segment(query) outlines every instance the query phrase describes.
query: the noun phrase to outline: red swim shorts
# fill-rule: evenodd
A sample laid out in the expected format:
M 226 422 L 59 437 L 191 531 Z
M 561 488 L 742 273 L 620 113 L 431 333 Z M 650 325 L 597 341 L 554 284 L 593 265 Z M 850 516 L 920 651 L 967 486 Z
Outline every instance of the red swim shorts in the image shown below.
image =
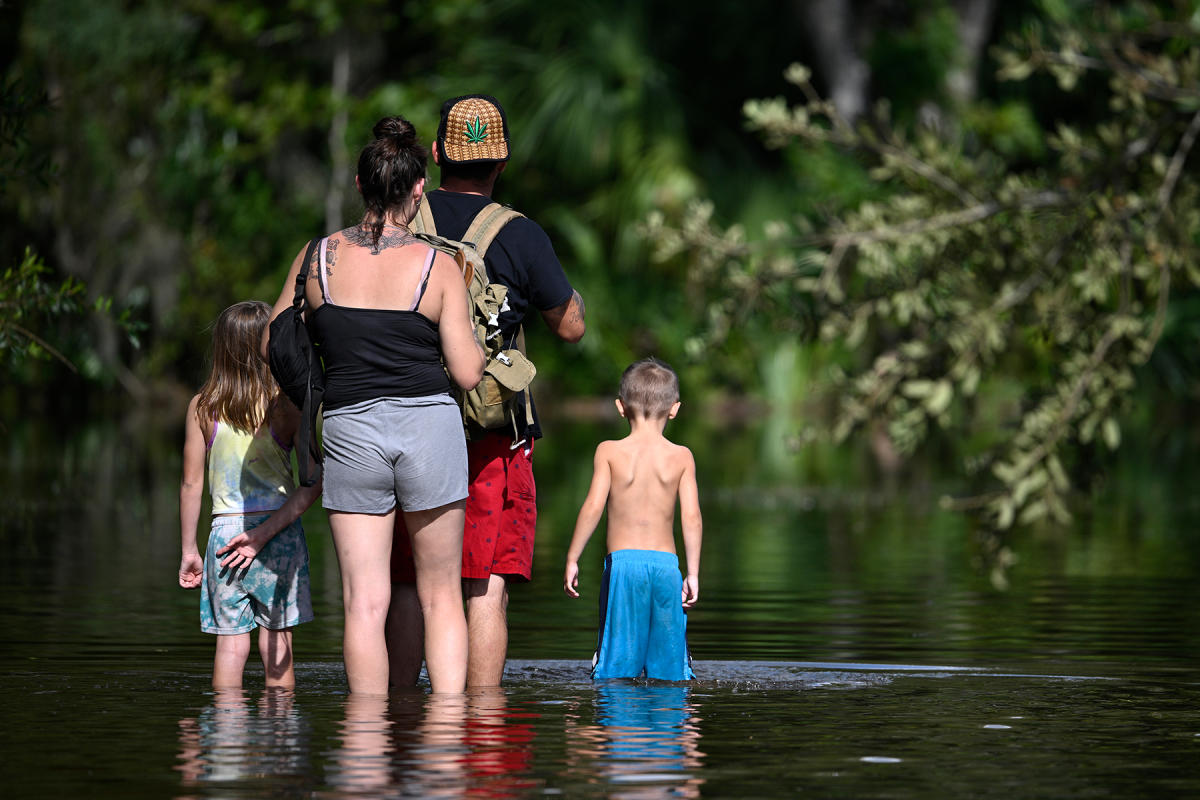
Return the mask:
M 528 451 L 523 447 L 511 448 L 512 438 L 496 432 L 478 441 L 468 442 L 469 495 L 466 504 L 466 520 L 463 545 L 462 578 L 487 578 L 493 573 L 503 575 L 511 581 L 530 581 L 536 521 L 536 493 L 531 460 L 532 448 Z M 409 537 L 401 514 L 397 513 L 391 560 L 392 582 L 413 584 L 415 576 Z

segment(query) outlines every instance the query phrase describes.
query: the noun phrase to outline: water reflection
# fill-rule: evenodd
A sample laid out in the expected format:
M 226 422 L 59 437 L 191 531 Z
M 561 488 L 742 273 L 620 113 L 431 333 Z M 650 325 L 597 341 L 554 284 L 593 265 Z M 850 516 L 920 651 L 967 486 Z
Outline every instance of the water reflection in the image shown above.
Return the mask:
M 572 771 L 600 776 L 610 784 L 607 796 L 613 798 L 699 797 L 703 779 L 699 775 L 705 755 L 699 749 L 700 736 L 696 711 L 687 686 L 645 685 L 620 682 L 604 682 L 597 685 L 595 725 L 572 723 L 572 715 L 567 716 L 568 762 Z
M 295 697 L 291 690 L 266 689 L 255 703 L 240 689 L 216 690 L 213 702 L 194 717 L 179 720 L 179 763 L 176 768 L 181 772 L 183 787 L 198 787 L 219 783 L 230 783 L 263 776 L 271 776 L 282 784 L 290 776 L 300 777 L 308 772 L 310 757 L 310 724 L 294 707 Z
M 455 695 L 348 696 L 345 703 L 345 716 L 340 727 L 339 746 L 331 756 L 326 782 L 343 797 L 411 796 L 437 798 L 496 798 L 516 796 L 542 783 L 531 777 L 534 732 L 533 723 L 540 715 L 509 707 L 506 691 L 496 688 Z

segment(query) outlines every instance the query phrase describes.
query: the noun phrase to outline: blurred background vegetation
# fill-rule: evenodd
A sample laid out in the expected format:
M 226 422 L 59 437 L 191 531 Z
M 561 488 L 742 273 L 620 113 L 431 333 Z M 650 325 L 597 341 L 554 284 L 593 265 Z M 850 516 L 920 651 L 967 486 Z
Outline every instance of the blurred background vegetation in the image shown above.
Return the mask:
M 443 98 L 472 92 L 492 93 L 505 104 L 514 154 L 496 196 L 541 222 L 588 307 L 588 334 L 578 346 L 560 346 L 535 327 L 529 344 L 539 369 L 537 395 L 549 415 L 586 412 L 591 397 L 608 397 L 628 361 L 654 353 L 680 370 L 685 399 L 718 429 L 738 417 L 766 421 L 781 458 L 804 459 L 817 470 L 834 433 L 852 434 L 866 475 L 900 475 L 919 444 L 950 472 L 988 472 L 1023 433 L 1023 418 L 1059 391 L 1052 366 L 1071 359 L 1035 322 L 1017 322 L 998 334 L 1029 346 L 1000 348 L 967 403 L 948 357 L 904 377 L 925 380 L 845 424 L 846 400 L 871 389 L 844 379 L 874 369 L 897 340 L 942 336 L 935 320 L 956 314 L 933 302 L 923 329 L 890 322 L 854 331 L 846 307 L 806 280 L 820 275 L 838 231 L 883 229 L 922 216 L 889 212 L 925 191 L 894 167 L 908 152 L 956 178 L 971 173 L 994 193 L 1011 174 L 1036 189 L 1075 179 L 1080 194 L 1115 195 L 1086 181 L 1089 133 L 1113 122 L 1115 97 L 1126 103 L 1115 138 L 1136 141 L 1144 122 L 1169 161 L 1197 107 L 1195 52 L 1200 22 L 1196 2 L 1094 4 L 1080 0 L 752 0 L 682 4 L 649 0 L 546 4 L 526 0 L 292 1 L 268 4 L 238 0 L 0 0 L 0 273 L 0 421 L 38 412 L 56 420 L 106 418 L 135 409 L 171 428 L 203 375 L 208 324 L 223 307 L 248 297 L 274 301 L 294 253 L 315 233 L 341 228 L 360 216 L 352 166 L 377 117 L 402 113 L 430 140 Z M 1198 430 L 1185 414 L 1196 398 L 1200 299 L 1186 274 L 1169 292 L 1155 282 L 1136 298 L 1148 319 L 1160 294 L 1168 304 L 1148 353 L 1112 379 L 1104 415 L 1123 434 L 1105 450 L 1071 427 L 1063 436 L 1068 485 L 1087 487 L 1122 439 L 1191 453 Z M 922 257 L 927 274 L 953 266 L 979 294 L 1001 286 L 1009 248 L 975 229 L 969 242 L 851 255 L 848 265 L 884 262 L 901 273 Z M 1121 92 L 1100 72 L 1035 59 L 1039 47 L 1104 62 L 1106 47 L 1147 72 L 1166 70 L 1175 94 L 1165 100 L 1136 87 Z M 866 270 L 840 287 L 852 300 L 876 302 L 902 287 Z M 860 130 L 850 137 L 812 136 L 770 114 L 807 105 L 817 131 Z M 1055 220 L 1015 264 L 1054 263 Z M 1173 215 L 1172 244 L 1184 259 L 1200 233 L 1192 217 Z M 1107 323 L 1103 297 L 1070 307 L 1085 332 Z M 1172 199 L 1189 202 L 1200 165 L 1185 157 Z M 1061 145 L 1063 125 L 1084 131 L 1075 150 Z M 1051 464 L 1045 479 L 1021 499 L 1060 485 Z M 1121 48 L 1129 41 L 1159 60 L 1149 65 Z M 997 46 L 1014 46 L 1027 61 L 1005 60 Z M 1121 259 L 1100 281 L 1122 282 Z M 855 136 L 896 147 L 890 157 Z M 988 250 L 989 260 L 966 257 L 971 247 Z M 955 393 L 943 398 L 940 379 L 954 382 Z M 1062 268 L 1081 270 L 1087 250 Z M 807 64 L 812 79 L 790 70 L 790 64 Z M 1000 488 L 1011 497 L 1024 473 Z M 928 202 L 924 215 L 955 208 Z M 1167 169 L 1147 156 L 1145 172 Z M 1041 209 L 1019 218 L 1035 226 Z

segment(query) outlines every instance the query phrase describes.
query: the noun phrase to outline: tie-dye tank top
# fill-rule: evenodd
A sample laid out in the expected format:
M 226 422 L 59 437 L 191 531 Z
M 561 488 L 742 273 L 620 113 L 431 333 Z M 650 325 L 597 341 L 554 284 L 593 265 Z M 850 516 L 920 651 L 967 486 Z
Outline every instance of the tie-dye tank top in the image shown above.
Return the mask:
M 271 512 L 282 506 L 293 487 L 290 448 L 276 440 L 267 423 L 262 424 L 255 433 L 249 434 L 214 420 L 213 435 L 208 445 L 208 474 L 213 514 Z

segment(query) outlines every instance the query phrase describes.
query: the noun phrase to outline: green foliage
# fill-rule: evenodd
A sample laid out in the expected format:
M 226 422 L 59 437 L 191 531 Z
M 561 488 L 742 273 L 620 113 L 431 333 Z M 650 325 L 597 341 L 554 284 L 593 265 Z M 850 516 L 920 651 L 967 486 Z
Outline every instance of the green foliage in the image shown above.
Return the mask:
M 926 2 L 905 4 L 912 17 L 908 24 L 883 27 L 877 31 L 870 50 L 878 94 L 908 113 L 915 112 L 919 105 L 941 100 L 937 93 L 931 94 L 930 89 L 941 84 L 947 65 L 954 63 L 958 55 L 957 15 L 947 2 Z
M 995 531 L 1048 519 L 1065 522 L 1076 476 L 1098 447 L 1112 452 L 1122 445 L 1121 416 L 1168 322 L 1172 290 L 1199 286 L 1200 184 L 1188 161 L 1200 128 L 1200 28 L 1192 17 L 1174 18 L 1153 3 L 1103 7 L 1088 27 L 1072 15 L 1048 30 L 1035 26 L 997 55 L 1001 77 L 1014 82 L 1049 73 L 1066 98 L 1105 87 L 1100 116 L 1079 123 L 1059 122 L 1042 143 L 1026 112 L 1009 110 L 1006 120 L 978 116 L 964 127 L 906 129 L 891 122 L 883 105 L 870 122 L 851 128 L 813 88 L 807 68 L 793 65 L 786 76 L 806 97 L 798 106 L 779 99 L 747 102 L 747 120 L 773 147 L 841 148 L 861 159 L 886 195 L 864 201 L 816 226 L 806 218 L 773 219 L 753 241 L 741 227 L 723 228 L 714 223 L 711 204 L 697 203 L 677 224 L 658 214 L 649 225 L 661 258 L 689 255 L 700 276 L 728 299 L 711 307 L 710 342 L 723 339 L 744 318 L 765 316 L 786 331 L 795 319 L 816 315 L 819 339 L 849 350 L 824 387 L 837 409 L 826 430 L 837 440 L 880 429 L 899 454 L 910 454 L 932 440 L 954 443 L 971 496 L 948 502 L 954 507 L 979 511 Z
M 0 164 L 0 192 L 4 192 L 11 184 L 22 182 L 33 184 L 44 183 L 48 169 L 46 155 L 31 152 L 28 139 L 28 127 L 31 119 L 46 109 L 46 99 L 43 93 L 34 89 L 19 79 L 5 79 L 0 76 Z
M 47 281 L 48 267 L 31 249 L 27 249 L 19 266 L 6 268 L 0 278 L 0 373 L 12 374 L 25 359 L 56 359 L 73 371 L 77 371 L 71 361 L 34 329 L 40 324 L 66 315 L 79 314 L 83 309 L 85 287 L 70 277 L 58 284 Z

